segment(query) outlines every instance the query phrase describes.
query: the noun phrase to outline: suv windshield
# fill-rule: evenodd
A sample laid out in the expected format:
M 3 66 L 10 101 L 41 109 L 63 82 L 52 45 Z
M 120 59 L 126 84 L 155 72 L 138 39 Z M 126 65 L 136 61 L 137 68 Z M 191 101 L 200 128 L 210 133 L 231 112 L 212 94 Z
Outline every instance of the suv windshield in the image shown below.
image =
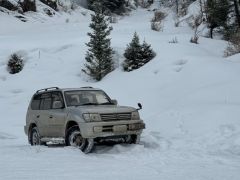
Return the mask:
M 73 91 L 67 91 L 64 93 L 65 95 L 66 102 L 67 106 L 74 106 L 91 105 L 101 105 L 112 104 L 109 97 L 102 91 L 96 90 L 75 90 Z

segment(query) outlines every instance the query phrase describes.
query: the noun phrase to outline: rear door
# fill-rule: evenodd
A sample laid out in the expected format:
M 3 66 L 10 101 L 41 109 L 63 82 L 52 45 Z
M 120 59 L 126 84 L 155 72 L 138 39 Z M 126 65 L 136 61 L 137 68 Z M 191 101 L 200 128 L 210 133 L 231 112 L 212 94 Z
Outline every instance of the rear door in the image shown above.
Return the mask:
M 49 121 L 49 110 L 51 110 L 52 102 L 52 100 L 51 93 L 49 92 L 45 93 L 43 93 L 40 98 L 41 100 L 40 105 L 40 109 L 38 115 L 37 113 L 38 123 L 38 127 L 40 135 L 44 137 L 50 137 L 49 134 L 50 131 L 51 133 L 51 127 Z

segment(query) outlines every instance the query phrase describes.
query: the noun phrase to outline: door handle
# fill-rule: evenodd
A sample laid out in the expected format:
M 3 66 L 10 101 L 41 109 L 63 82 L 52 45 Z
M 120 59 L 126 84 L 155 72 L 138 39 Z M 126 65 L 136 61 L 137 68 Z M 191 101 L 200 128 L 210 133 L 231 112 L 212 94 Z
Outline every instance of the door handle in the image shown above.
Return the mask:
M 54 117 L 51 115 L 48 117 L 51 119 Z

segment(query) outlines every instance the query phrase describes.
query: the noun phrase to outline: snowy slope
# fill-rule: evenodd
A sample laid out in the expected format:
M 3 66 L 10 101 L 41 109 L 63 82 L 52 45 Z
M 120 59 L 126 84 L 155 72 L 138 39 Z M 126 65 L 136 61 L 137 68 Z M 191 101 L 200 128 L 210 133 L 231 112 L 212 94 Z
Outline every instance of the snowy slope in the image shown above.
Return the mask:
M 239 180 L 240 176 L 240 98 L 239 94 L 240 56 L 236 55 L 227 59 L 223 58 L 223 52 L 227 44 L 223 41 L 200 38 L 199 45 L 188 43 L 193 33 L 189 27 L 182 25 L 176 28 L 174 24 L 174 16 L 170 11 L 164 22 L 163 32 L 150 31 L 150 21 L 154 12 L 139 9 L 119 20 L 117 24 L 113 24 L 112 45 L 117 52 L 116 70 L 97 83 L 89 81 L 81 72 L 84 62 L 84 56 L 87 48 L 84 44 L 90 40 L 86 34 L 89 30 L 90 15 L 88 11 L 79 10 L 70 14 L 62 14 L 53 18 L 33 19 L 34 15 L 28 14 L 29 21 L 24 23 L 11 16 L 0 14 L 0 112 L 1 116 L 0 121 L 0 180 L 31 179 L 41 180 L 80 179 L 122 179 L 207 180 Z M 69 87 L 91 86 L 103 88 L 112 98 L 119 100 L 119 104 L 124 105 L 136 106 L 136 102 L 141 102 L 144 108 L 140 113 L 147 126 L 143 134 L 140 145 L 116 145 L 112 147 L 97 147 L 92 154 L 85 155 L 75 148 L 67 147 L 50 148 L 46 147 L 32 147 L 27 144 L 27 138 L 23 131 L 27 107 L 32 94 L 38 89 L 50 86 Z M 157 54 L 156 58 L 140 69 L 129 73 L 123 72 L 120 66 L 123 59 L 122 55 L 127 44 L 132 38 L 134 31 L 137 31 L 141 39 L 150 43 Z M 10 75 L 6 70 L 7 57 L 16 50 L 25 53 L 26 60 L 24 70 L 18 74 Z M 176 36 L 178 43 L 168 43 Z

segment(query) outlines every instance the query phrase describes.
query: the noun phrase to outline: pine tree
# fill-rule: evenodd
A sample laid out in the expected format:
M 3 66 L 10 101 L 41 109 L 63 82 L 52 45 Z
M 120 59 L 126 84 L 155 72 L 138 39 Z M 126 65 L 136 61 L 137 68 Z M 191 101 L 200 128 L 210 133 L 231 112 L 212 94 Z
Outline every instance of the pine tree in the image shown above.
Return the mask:
M 141 64 L 142 66 L 147 63 L 156 56 L 156 54 L 152 49 L 150 44 L 148 44 L 144 39 L 144 43 L 143 41 L 141 52 L 142 62 Z
M 210 37 L 213 38 L 213 30 L 216 28 L 221 26 L 226 28 L 227 20 L 228 20 L 228 16 L 230 8 L 230 5 L 229 0 L 207 0 L 206 3 L 205 7 L 207 18 L 207 22 L 210 29 Z
M 127 47 L 124 54 L 125 59 L 123 65 L 124 72 L 125 71 L 131 71 L 139 68 L 146 64 L 148 62 L 155 57 L 156 53 L 152 50 L 151 45 L 147 44 L 145 40 L 144 40 L 143 44 L 140 44 L 139 37 L 136 32 L 135 32 L 132 40 Z
M 31 11 L 36 12 L 36 0 L 22 0 L 24 1 L 20 1 L 20 5 L 24 13 L 25 12 Z
M 104 15 L 103 11 L 102 10 L 100 1 L 96 1 L 94 6 L 95 8 L 95 14 L 91 15 L 91 21 L 92 21 L 89 26 L 93 31 L 92 33 L 87 33 L 90 37 L 90 41 L 86 44 L 89 48 L 86 54 L 85 61 L 86 59 L 85 69 L 82 69 L 83 72 L 90 76 L 94 79 L 98 81 L 100 81 L 103 77 L 109 73 L 114 69 L 113 65 L 113 61 L 112 57 L 113 51 L 109 44 L 111 44 L 109 36 L 112 29 L 112 27 L 109 27 L 107 20 Z
M 125 60 L 123 64 L 124 71 L 131 71 L 139 68 L 139 64 L 141 61 L 141 45 L 139 41 L 139 37 L 136 32 L 135 32 L 132 40 L 127 47 L 124 54 Z
M 126 2 L 123 0 L 101 0 L 100 2 L 102 6 L 102 8 L 104 8 L 105 13 L 108 14 L 109 14 L 109 12 L 120 14 L 124 11 L 124 9 Z M 94 10 L 94 3 L 99 0 L 86 0 L 88 1 L 88 5 L 89 9 Z

